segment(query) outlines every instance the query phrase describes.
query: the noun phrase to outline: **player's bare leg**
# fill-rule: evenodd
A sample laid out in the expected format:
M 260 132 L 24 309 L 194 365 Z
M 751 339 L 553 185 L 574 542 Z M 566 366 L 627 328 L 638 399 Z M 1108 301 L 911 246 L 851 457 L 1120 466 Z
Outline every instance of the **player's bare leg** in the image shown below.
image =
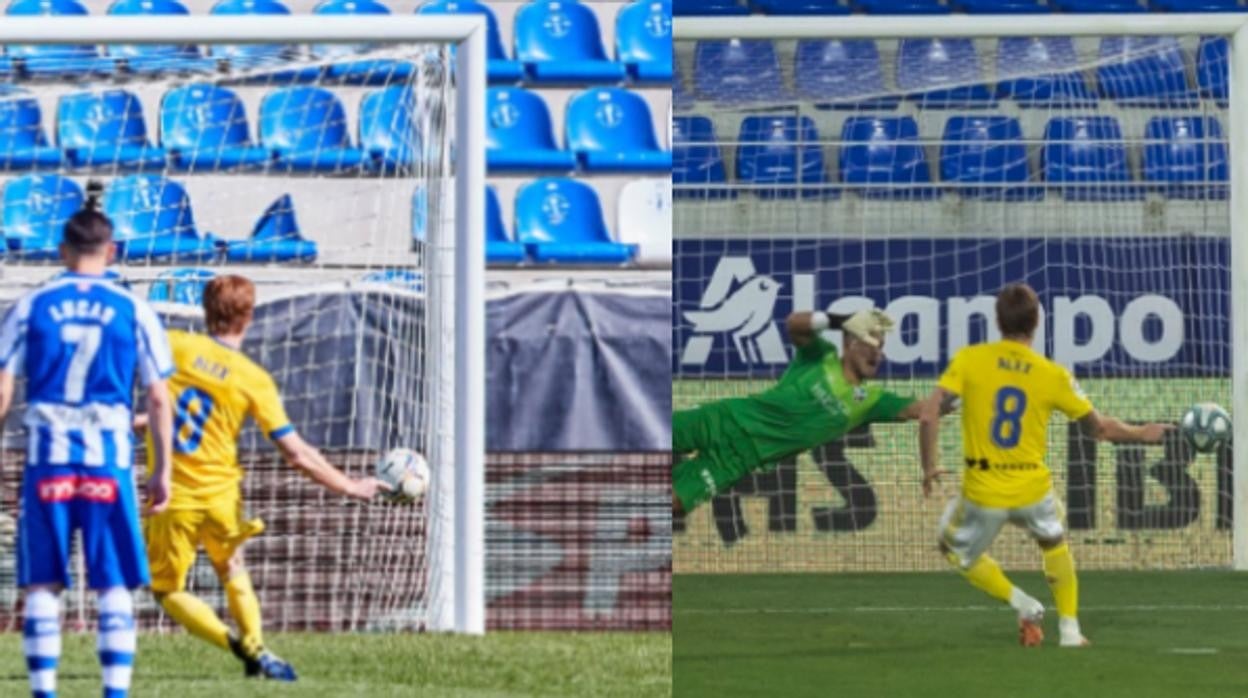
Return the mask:
M 25 612 L 23 626 L 23 646 L 29 673 L 32 695 L 36 698 L 54 698 L 56 693 L 57 669 L 61 652 L 60 614 L 60 601 L 61 587 L 52 585 L 30 586 L 25 591 Z
M 1090 643 L 1082 634 L 1077 616 L 1078 600 L 1078 584 L 1072 556 L 1064 537 L 1051 540 L 1041 540 L 1037 542 L 1043 551 L 1045 576 L 1053 594 L 1059 617 L 1060 647 L 1087 647 Z

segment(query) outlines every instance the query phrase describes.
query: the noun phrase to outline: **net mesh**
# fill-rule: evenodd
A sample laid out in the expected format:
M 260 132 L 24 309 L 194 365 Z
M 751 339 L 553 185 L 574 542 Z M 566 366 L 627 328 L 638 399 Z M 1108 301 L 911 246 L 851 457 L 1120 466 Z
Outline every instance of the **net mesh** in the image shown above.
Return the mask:
M 885 346 L 882 384 L 903 395 L 925 396 L 956 348 L 996 337 L 992 299 L 1003 284 L 1024 280 L 1038 290 L 1045 311 L 1037 346 L 1073 370 L 1099 411 L 1131 421 L 1174 420 L 1193 402 L 1230 403 L 1226 42 L 1208 36 L 1087 38 L 959 38 L 676 42 L 677 62 L 688 70 L 674 88 L 674 406 L 678 410 L 723 397 L 748 395 L 773 384 L 791 356 L 781 321 L 792 310 L 849 311 L 875 303 L 901 324 Z M 957 486 L 947 482 L 942 496 L 924 499 L 920 493 L 917 430 L 913 424 L 877 424 L 752 476 L 678 523 L 673 549 L 676 572 L 875 571 L 945 568 L 934 547 L 939 514 Z M 1048 458 L 1081 568 L 1181 568 L 1229 565 L 1231 505 L 1230 451 L 1195 455 L 1175 432 L 1162 447 L 1095 444 L 1059 414 L 1050 426 Z M 1041 558 L 1021 531 L 1007 530 L 991 549 L 1007 568 L 1037 568 Z M 957 472 L 963 463 L 957 415 L 941 430 L 941 464 Z
M 415 506 L 354 503 L 328 492 L 286 465 L 263 437 L 249 426 L 240 442 L 245 515 L 263 520 L 267 529 L 244 548 L 268 627 L 274 630 L 387 630 L 426 629 L 450 602 L 437 542 L 450 535 L 449 478 L 440 466 L 451 460 L 453 398 L 442 350 L 453 342 L 451 290 L 455 234 L 451 220 L 452 46 L 430 44 L 336 47 L 275 45 L 111 48 L 75 58 L 48 46 L 13 62 L 0 96 L 0 154 L 5 252 L 0 302 L 4 306 L 57 272 L 56 247 L 64 220 L 80 207 L 87 178 L 104 183 L 103 210 L 114 222 L 120 251 L 114 270 L 138 295 L 151 299 L 169 326 L 203 329 L 198 306 L 203 280 L 222 273 L 240 273 L 258 284 L 257 313 L 243 350 L 273 374 L 296 430 L 352 476 L 371 474 L 378 455 L 397 446 L 424 452 L 434 472 L 429 495 Z M 3 511 L 16 512 L 16 488 L 25 456 L 18 403 L 5 425 Z M 0 611 L 10 629 L 19 622 L 11 535 L 0 539 Z M 190 588 L 223 611 L 221 583 L 202 555 L 189 577 Z M 66 615 L 88 627 L 93 598 L 79 587 L 67 595 Z M 174 627 L 147 596 L 140 600 L 141 624 L 148 629 Z M 420 191 L 420 238 L 413 238 L 413 194 Z M 140 481 L 146 456 L 139 452 L 135 470 Z

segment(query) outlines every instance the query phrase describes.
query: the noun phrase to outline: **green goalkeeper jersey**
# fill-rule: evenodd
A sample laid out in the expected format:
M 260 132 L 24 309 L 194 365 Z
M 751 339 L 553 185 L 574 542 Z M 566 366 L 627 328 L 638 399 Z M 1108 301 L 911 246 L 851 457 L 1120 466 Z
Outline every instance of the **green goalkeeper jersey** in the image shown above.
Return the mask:
M 913 402 L 913 398 L 899 396 L 872 385 L 852 385 L 844 377 L 840 358 L 834 344 L 817 337 L 813 341 L 800 348 L 777 384 L 764 392 L 743 398 L 730 399 L 725 406 L 737 423 L 749 437 L 763 462 L 771 462 L 837 439 L 864 423 L 896 420 L 900 412 Z

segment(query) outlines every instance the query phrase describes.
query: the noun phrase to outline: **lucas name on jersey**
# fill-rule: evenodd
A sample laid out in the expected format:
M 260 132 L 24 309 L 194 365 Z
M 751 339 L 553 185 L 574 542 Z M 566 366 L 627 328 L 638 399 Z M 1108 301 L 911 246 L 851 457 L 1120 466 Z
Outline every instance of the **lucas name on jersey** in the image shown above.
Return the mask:
M 94 320 L 103 325 L 107 325 L 115 318 L 115 308 L 97 301 L 91 301 L 84 299 L 75 300 L 67 299 L 48 307 L 49 314 L 54 322 L 59 323 L 75 320 Z

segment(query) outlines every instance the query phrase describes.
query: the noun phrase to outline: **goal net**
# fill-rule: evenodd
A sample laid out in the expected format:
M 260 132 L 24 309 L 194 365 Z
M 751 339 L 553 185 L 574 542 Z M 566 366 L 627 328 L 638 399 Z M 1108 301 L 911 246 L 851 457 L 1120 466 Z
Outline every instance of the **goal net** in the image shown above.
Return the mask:
M 330 493 L 285 464 L 263 435 L 249 425 L 239 443 L 244 514 L 265 526 L 243 549 L 268 627 L 273 630 L 482 630 L 480 504 L 457 502 L 456 496 L 480 499 L 481 429 L 465 414 L 480 413 L 478 392 L 463 385 L 473 351 L 454 351 L 466 331 L 477 332 L 483 308 L 469 309 L 473 287 L 480 305 L 481 246 L 467 243 L 473 203 L 481 205 L 482 175 L 479 134 L 455 118 L 479 106 L 462 92 L 482 88 L 484 71 L 478 47 L 460 42 L 479 28 L 476 18 L 157 18 L 136 32 L 140 19 L 96 18 L 64 25 L 53 17 L 27 37 L 75 39 L 80 45 L 5 46 L 12 65 L 0 97 L 0 213 L 5 241 L 0 306 L 59 272 L 56 247 L 65 219 L 80 207 L 89 178 L 104 184 L 102 208 L 115 224 L 120 256 L 112 270 L 140 296 L 150 299 L 169 327 L 204 330 L 200 304 L 203 282 L 217 274 L 242 274 L 257 284 L 257 309 L 242 350 L 273 374 L 297 433 L 352 476 L 370 475 L 380 454 L 399 446 L 423 452 L 433 470 L 429 493 L 415 506 L 355 502 Z M 19 402 L 5 424 L 3 511 L 13 513 L 25 454 Z M 10 627 L 19 622 L 11 535 L 0 536 L 0 605 Z M 203 555 L 187 580 L 193 591 L 224 610 L 221 583 Z M 174 441 L 190 449 L 203 405 L 178 404 Z M 87 622 L 94 599 L 79 587 L 67 595 L 67 617 Z M 177 627 L 146 597 L 140 604 L 145 628 Z M 141 484 L 147 458 L 136 441 L 135 475 Z
M 1040 37 L 1020 36 L 1035 20 L 995 18 L 972 25 L 907 19 L 898 34 L 890 21 L 789 24 L 767 37 L 768 19 L 747 40 L 678 29 L 677 62 L 686 68 L 674 122 L 674 408 L 759 391 L 778 378 L 792 354 L 782 323 L 789 312 L 817 309 L 845 313 L 875 304 L 897 319 L 879 376 L 887 390 L 924 397 L 958 347 L 995 338 L 994 296 L 1005 283 L 1026 282 L 1039 292 L 1044 312 L 1035 347 L 1073 371 L 1099 412 L 1131 421 L 1177 421 L 1187 406 L 1206 401 L 1231 406 L 1231 305 L 1227 37 L 1200 35 L 1089 35 L 1088 25 Z M 743 481 L 679 523 L 673 546 L 676 572 L 943 570 L 945 562 L 935 551 L 938 518 L 965 470 L 958 413 L 942 420 L 940 464 L 951 471 L 939 496 L 922 497 L 915 424 L 874 424 Z M 1159 447 L 1097 443 L 1059 414 L 1049 427 L 1048 459 L 1081 567 L 1100 569 L 1223 567 L 1232 564 L 1232 461 L 1230 449 L 1198 455 L 1173 431 Z M 1007 528 L 991 549 L 1007 568 L 1037 568 L 1041 558 L 1023 532 Z

